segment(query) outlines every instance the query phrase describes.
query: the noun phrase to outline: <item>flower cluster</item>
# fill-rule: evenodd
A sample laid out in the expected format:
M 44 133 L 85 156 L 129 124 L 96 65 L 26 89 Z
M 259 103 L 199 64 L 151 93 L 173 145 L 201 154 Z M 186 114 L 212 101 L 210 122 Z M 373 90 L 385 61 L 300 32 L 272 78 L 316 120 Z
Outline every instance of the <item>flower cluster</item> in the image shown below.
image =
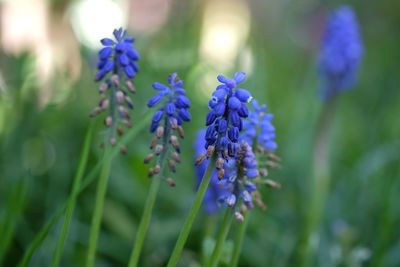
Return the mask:
M 267 105 L 259 105 L 257 101 L 253 99 L 252 104 L 253 110 L 249 112 L 249 117 L 244 123 L 244 130 L 242 134 L 241 139 L 245 141 L 250 145 L 257 144 L 257 148 L 268 151 L 274 151 L 277 147 L 275 140 L 275 128 L 271 121 L 274 116 L 270 113 L 266 113 Z
M 246 141 L 241 141 L 236 158 L 235 160 L 230 160 L 226 163 L 227 175 L 221 181 L 222 186 L 227 192 L 218 199 L 219 203 L 232 207 L 237 207 L 239 203 L 244 204 L 240 206 L 240 211 L 236 211 L 236 218 L 240 220 L 243 218 L 242 213 L 244 209 L 251 209 L 254 207 L 253 202 L 253 196 L 258 206 L 265 209 L 265 206 L 261 199 L 260 195 L 257 190 L 256 179 L 260 174 L 257 167 L 257 161 L 250 145 Z
M 342 6 L 330 14 L 327 23 L 323 39 L 322 46 L 319 58 L 319 69 L 323 84 L 324 97 L 328 99 L 338 92 L 351 88 L 355 83 L 357 74 L 363 53 L 363 46 L 356 17 L 351 7 L 347 6 Z
M 222 84 L 218 86 L 213 94 L 209 104 L 210 111 L 206 118 L 206 123 L 207 129 L 205 138 L 206 142 L 205 147 L 207 151 L 206 155 L 198 158 L 197 164 L 202 161 L 205 157 L 210 158 L 215 152 L 218 157 L 216 164 L 216 168 L 218 169 L 218 175 L 220 179 L 224 176 L 223 162 L 236 155 L 240 132 L 243 127 L 242 119 L 248 117 L 249 112 L 246 103 L 250 102 L 252 98 L 250 94 L 247 90 L 235 87 L 246 79 L 246 76 L 244 72 L 236 72 L 233 78 L 227 78 L 221 75 L 220 74 L 217 78 Z
M 208 187 L 203 200 L 203 207 L 206 212 L 210 214 L 217 212 L 219 209 L 218 203 L 218 199 L 227 192 L 221 186 L 219 182 L 218 175 L 216 170 L 213 170 L 210 182 L 209 187 Z M 202 129 L 197 133 L 196 140 L 194 143 L 195 157 L 197 157 L 204 154 L 206 151 L 204 147 L 205 145 L 205 138 L 206 130 Z M 197 180 L 197 188 L 200 184 L 206 171 L 207 166 L 209 163 L 209 159 L 205 159 L 195 168 Z M 229 174 L 225 171 L 225 175 Z
M 104 80 L 99 89 L 101 99 L 97 107 L 91 112 L 91 116 L 95 116 L 104 111 L 109 110 L 104 122 L 111 130 L 110 144 L 116 145 L 116 131 L 118 135 L 122 135 L 125 127 L 131 128 L 131 118 L 128 109 L 133 109 L 133 103 L 127 92 L 135 93 L 135 89 L 132 80 L 137 72 L 138 68 L 135 62 L 139 59 L 139 55 L 133 46 L 133 38 L 126 35 L 126 31 L 121 28 L 113 32 L 116 41 L 109 38 L 102 39 L 101 42 L 105 47 L 99 51 L 99 56 L 98 71 L 96 77 L 96 81 Z M 126 147 L 121 147 L 121 152 L 126 152 Z
M 183 121 L 191 121 L 191 116 L 188 110 L 190 106 L 190 101 L 185 95 L 185 90 L 183 87 L 183 81 L 179 79 L 176 73 L 172 73 L 168 78 L 169 86 L 156 82 L 152 86 L 158 93 L 148 101 L 147 105 L 151 108 L 162 102 L 163 102 L 160 108 L 155 113 L 151 121 L 150 132 L 156 134 L 151 142 L 150 147 L 153 151 L 145 158 L 145 163 L 149 163 L 154 156 L 159 156 L 159 160 L 155 166 L 149 170 L 149 176 L 152 176 L 160 172 L 162 162 L 167 159 L 168 165 L 172 172 L 176 172 L 176 163 L 180 163 L 180 156 L 179 158 L 180 148 L 179 141 L 177 136 L 174 132 L 176 131 L 178 135 L 182 138 L 184 137 L 184 131 L 182 127 Z M 172 151 L 168 151 L 170 146 L 172 147 Z M 171 177 L 169 180 L 172 181 Z
M 104 47 L 99 51 L 98 56 L 99 54 L 98 71 L 96 77 L 96 81 L 102 80 L 107 74 L 113 72 L 121 77 L 123 72 L 128 79 L 133 79 L 138 71 L 138 67 L 136 62 L 139 58 L 139 53 L 135 49 L 133 45 L 134 39 L 126 34 L 126 31 L 121 28 L 117 30 L 114 30 L 113 34 L 116 41 L 110 38 L 105 38 L 100 41 Z

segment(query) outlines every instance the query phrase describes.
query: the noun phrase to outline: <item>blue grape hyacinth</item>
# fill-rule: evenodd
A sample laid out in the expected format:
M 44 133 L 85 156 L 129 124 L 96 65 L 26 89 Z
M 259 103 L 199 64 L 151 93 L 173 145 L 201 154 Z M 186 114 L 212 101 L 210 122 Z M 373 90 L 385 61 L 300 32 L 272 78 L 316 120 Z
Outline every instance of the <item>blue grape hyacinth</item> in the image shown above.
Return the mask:
M 255 98 L 252 102 L 252 110 L 250 111 L 248 119 L 244 123 L 244 130 L 240 138 L 245 141 L 250 145 L 256 144 L 258 149 L 261 149 L 267 151 L 273 151 L 277 149 L 277 144 L 275 140 L 276 135 L 275 132 L 275 128 L 272 123 L 272 119 L 274 118 L 273 114 L 266 112 L 267 108 L 266 105 L 259 105 Z
M 329 99 L 338 92 L 349 89 L 355 84 L 359 67 L 363 56 L 363 44 L 360 36 L 359 27 L 356 16 L 352 8 L 348 6 L 342 6 L 331 13 L 327 21 L 326 27 L 323 38 L 321 51 L 319 57 L 319 71 L 321 76 L 323 95 L 325 99 Z
M 227 191 L 222 195 L 218 199 L 219 204 L 237 208 L 235 215 L 237 219 L 241 220 L 243 217 L 241 213 L 245 209 L 251 209 L 254 207 L 253 200 L 263 209 L 265 206 L 261 199 L 260 195 L 257 190 L 257 179 L 260 175 L 258 168 L 257 160 L 251 146 L 246 141 L 242 141 L 239 146 L 237 155 L 235 159 L 230 159 L 226 164 L 226 175 L 221 181 L 222 188 Z
M 107 38 L 102 39 L 101 42 L 104 47 L 100 50 L 98 54 L 99 58 L 98 67 L 98 71 L 96 75 L 96 81 L 102 80 L 107 74 L 111 73 L 116 74 L 121 78 L 125 75 L 127 79 L 133 79 L 138 71 L 137 61 L 139 58 L 139 54 L 133 45 L 134 39 L 126 34 L 126 30 L 120 28 L 113 31 L 115 39 Z
M 242 119 L 248 117 L 249 112 L 246 104 L 251 101 L 252 98 L 250 94 L 247 90 L 240 88 L 236 88 L 239 84 L 245 81 L 246 77 L 245 72 L 236 72 L 233 78 L 227 78 L 221 75 L 217 77 L 218 81 L 222 83 L 215 90 L 209 103 L 209 107 L 210 111 L 206 118 L 206 123 L 207 129 L 205 138 L 206 140 L 205 148 L 207 149 L 206 157 L 209 158 L 215 153 L 218 157 L 216 166 L 219 171 L 218 175 L 220 179 L 224 176 L 223 162 L 228 160 L 230 158 L 235 157 L 239 140 L 239 135 L 243 128 L 243 123 Z M 201 162 L 203 158 L 199 157 L 197 163 Z
M 99 58 L 98 69 L 95 80 L 98 81 L 103 81 L 99 88 L 101 99 L 98 105 L 90 114 L 93 117 L 104 111 L 108 110 L 108 114 L 103 122 L 110 130 L 109 141 L 113 147 L 116 143 L 116 137 L 122 135 L 126 127 L 130 128 L 132 126 L 131 117 L 128 110 L 133 108 L 133 103 L 128 93 L 135 93 L 135 88 L 132 81 L 138 69 L 136 63 L 140 56 L 133 46 L 133 38 L 126 35 L 126 31 L 121 28 L 114 31 L 115 40 L 108 38 L 101 39 L 101 42 L 105 47 L 100 50 L 98 54 Z M 127 147 L 121 146 L 121 153 L 127 153 Z
M 145 163 L 149 163 L 154 156 L 159 156 L 159 159 L 155 167 L 150 169 L 149 176 L 152 176 L 160 172 L 161 165 L 164 160 L 168 161 L 168 166 L 172 172 L 176 172 L 176 163 L 180 163 L 180 156 L 179 158 L 180 148 L 179 141 L 177 135 L 184 139 L 184 131 L 182 125 L 184 121 L 191 121 L 191 116 L 188 110 L 190 107 L 190 101 L 186 96 L 183 81 L 179 79 L 177 73 L 172 73 L 168 78 L 169 86 L 155 81 L 152 86 L 158 93 L 148 101 L 147 106 L 151 108 L 158 105 L 160 106 L 153 116 L 151 121 L 150 132 L 155 134 L 150 146 L 150 148 L 154 151 L 148 155 L 145 160 Z M 173 183 L 170 177 L 171 184 Z
M 226 190 L 223 189 L 219 182 L 218 175 L 216 170 L 213 170 L 211 179 L 203 200 L 203 207 L 205 211 L 209 214 L 215 213 L 219 211 L 218 199 L 225 194 Z M 198 131 L 195 143 L 194 141 L 195 157 L 202 155 L 206 152 L 205 147 L 205 139 L 206 129 L 201 129 L 203 130 Z M 195 165 L 195 169 L 197 180 L 196 187 L 199 187 L 205 173 L 208 163 L 209 159 L 205 159 L 205 160 L 196 166 Z M 227 172 L 224 173 L 227 175 Z

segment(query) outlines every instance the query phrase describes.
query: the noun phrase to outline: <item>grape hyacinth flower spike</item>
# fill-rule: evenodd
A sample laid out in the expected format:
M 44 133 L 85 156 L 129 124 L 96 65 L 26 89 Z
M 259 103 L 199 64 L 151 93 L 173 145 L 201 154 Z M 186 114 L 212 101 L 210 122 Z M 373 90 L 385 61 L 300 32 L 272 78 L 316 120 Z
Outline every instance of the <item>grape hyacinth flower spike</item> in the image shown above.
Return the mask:
M 318 249 L 314 240 L 319 240 L 320 236 L 320 228 L 323 216 L 324 206 L 328 197 L 331 177 L 330 166 L 331 159 L 329 158 L 330 152 L 331 128 L 333 123 L 336 107 L 338 93 L 353 87 L 357 80 L 357 73 L 360 66 L 364 50 L 363 44 L 361 39 L 359 27 L 354 10 L 350 6 L 344 5 L 333 11 L 328 18 L 323 38 L 321 51 L 319 58 L 319 71 L 322 81 L 322 90 L 325 102 L 321 110 L 315 127 L 313 147 L 313 154 L 312 175 L 308 184 L 310 188 L 307 201 L 310 204 L 305 211 L 303 229 L 296 250 L 297 258 L 300 267 L 310 266 L 313 260 L 314 254 Z
M 247 142 L 243 141 L 239 144 L 237 156 L 235 160 L 231 160 L 227 162 L 227 167 L 228 175 L 221 180 L 222 188 L 228 192 L 218 199 L 219 203 L 235 209 L 235 218 L 241 221 L 243 220 L 243 211 L 254 208 L 253 197 L 260 208 L 264 209 L 265 205 L 262 201 L 260 195 L 257 190 L 257 179 L 260 175 L 257 164 L 256 156 L 254 154 L 251 146 Z M 244 205 L 239 205 L 240 202 Z
M 163 103 L 153 116 L 150 128 L 150 132 L 155 134 L 149 147 L 154 151 L 145 158 L 145 163 L 149 163 L 155 156 L 160 156 L 155 166 L 149 170 L 149 176 L 151 177 L 159 173 L 164 160 L 167 161 L 169 169 L 174 173 L 176 172 L 176 164 L 180 162 L 180 146 L 178 136 L 184 139 L 184 131 L 182 125 L 184 121 L 191 121 L 191 116 L 188 110 L 190 107 L 190 102 L 185 94 L 185 90 L 183 87 L 183 81 L 179 79 L 176 73 L 172 73 L 168 78 L 168 86 L 161 83 L 155 82 L 152 86 L 158 93 L 149 100 L 147 104 L 150 108 L 155 106 L 161 102 Z M 175 185 L 175 181 L 171 178 L 167 178 L 167 182 L 171 185 Z
M 320 75 L 322 80 L 323 95 L 325 99 L 329 99 L 336 94 L 341 91 L 350 89 L 356 83 L 357 74 L 363 55 L 363 45 L 360 35 L 359 26 L 353 9 L 349 6 L 342 6 L 330 14 L 326 26 L 324 34 L 318 63 Z
M 209 103 L 209 112 L 206 118 L 206 124 L 207 128 L 205 136 L 205 145 L 206 153 L 198 157 L 195 164 L 199 165 L 205 160 L 211 158 L 209 163 L 199 185 L 194 201 L 183 225 L 168 263 L 166 267 L 176 267 L 196 216 L 200 208 L 208 186 L 211 180 L 213 169 L 211 163 L 215 165 L 219 179 L 222 179 L 225 175 L 224 165 L 230 158 L 234 158 L 236 154 L 239 140 L 239 134 L 243 127 L 242 119 L 248 117 L 248 111 L 246 104 L 251 101 L 252 97 L 248 91 L 237 87 L 237 85 L 245 81 L 247 75 L 243 72 L 236 72 L 233 78 L 228 78 L 220 75 L 216 78 L 222 83 L 215 90 Z
M 125 127 L 131 128 L 130 114 L 127 109 L 133 109 L 133 104 L 128 94 L 129 91 L 134 93 L 134 87 L 132 81 L 138 70 L 136 62 L 140 56 L 133 46 L 133 38 L 127 36 L 126 31 L 121 28 L 113 32 L 115 39 L 107 38 L 102 39 L 101 42 L 104 47 L 98 53 L 99 59 L 98 70 L 95 81 L 103 81 L 99 89 L 101 99 L 97 107 L 92 111 L 91 116 L 95 116 L 102 112 L 107 110 L 108 114 L 103 122 L 108 127 L 107 136 L 107 141 L 104 145 L 104 159 L 100 173 L 96 194 L 96 198 L 90 232 L 87 257 L 86 266 L 91 267 L 96 265 L 95 259 L 98 239 L 101 231 L 101 221 L 109 176 L 112 162 L 112 157 L 109 156 L 111 149 L 110 145 L 113 146 L 117 143 L 116 136 L 124 133 Z M 119 150 L 123 153 L 127 153 L 127 148 L 122 144 Z
M 109 141 L 112 145 L 116 145 L 116 136 L 124 133 L 124 127 L 131 128 L 132 124 L 130 115 L 128 110 L 133 108 L 133 103 L 128 93 L 135 93 L 135 88 L 132 81 L 138 71 L 137 61 L 140 57 L 133 44 L 134 39 L 128 35 L 123 28 L 114 30 L 113 34 L 115 39 L 107 38 L 102 39 L 101 42 L 104 47 L 98 53 L 99 58 L 98 69 L 95 80 L 98 81 L 103 81 L 99 87 L 99 91 L 101 98 L 97 107 L 91 112 L 91 116 L 95 116 L 104 111 L 108 110 L 108 114 L 104 121 L 105 125 L 112 130 Z M 121 152 L 126 152 L 126 147 L 121 147 Z
M 216 167 L 218 171 L 218 178 L 221 179 L 224 177 L 224 162 L 236 155 L 239 139 L 239 135 L 243 128 L 243 123 L 242 119 L 248 117 L 249 111 L 246 105 L 252 98 L 250 94 L 247 90 L 235 87 L 246 80 L 246 76 L 244 72 L 236 72 L 233 78 L 227 78 L 221 75 L 216 78 L 222 83 L 216 88 L 209 103 L 209 112 L 206 118 L 206 123 L 207 129 L 205 138 L 206 142 L 205 147 L 207 151 L 205 155 L 201 155 L 196 161 L 196 164 L 200 164 L 205 158 L 209 158 L 215 154 L 218 158 L 216 162 Z
M 191 121 L 191 116 L 188 110 L 190 107 L 190 102 L 186 95 L 183 86 L 183 81 L 179 79 L 176 73 L 172 73 L 168 78 L 168 85 L 156 82 L 152 86 L 158 93 L 148 101 L 147 106 L 150 108 L 160 106 L 153 116 L 150 128 L 150 132 L 155 134 L 149 146 L 153 151 L 145 157 L 144 163 L 148 164 L 152 159 L 157 158 L 155 166 L 149 169 L 148 175 L 153 178 L 150 187 L 136 237 L 133 249 L 130 258 L 128 266 L 133 267 L 138 266 L 141 252 L 151 219 L 152 212 L 161 181 L 164 180 L 170 186 L 175 186 L 175 181 L 172 177 L 164 178 L 166 167 L 167 164 L 171 172 L 175 173 L 176 169 L 176 164 L 181 162 L 180 155 L 180 146 L 178 136 L 184 139 L 184 131 L 182 127 L 183 121 Z M 153 176 L 160 174 L 160 172 L 162 177 L 153 177 Z
M 261 176 L 265 177 L 268 173 L 267 168 L 276 168 L 281 167 L 279 163 L 280 159 L 274 152 L 277 148 L 277 144 L 275 140 L 276 135 L 275 132 L 275 128 L 272 122 L 274 115 L 266 112 L 267 108 L 266 105 L 260 105 L 256 100 L 252 100 L 252 109 L 250 110 L 249 117 L 244 124 L 244 130 L 241 136 L 241 140 L 245 141 L 251 146 L 258 157 L 258 161 L 260 164 L 260 172 Z

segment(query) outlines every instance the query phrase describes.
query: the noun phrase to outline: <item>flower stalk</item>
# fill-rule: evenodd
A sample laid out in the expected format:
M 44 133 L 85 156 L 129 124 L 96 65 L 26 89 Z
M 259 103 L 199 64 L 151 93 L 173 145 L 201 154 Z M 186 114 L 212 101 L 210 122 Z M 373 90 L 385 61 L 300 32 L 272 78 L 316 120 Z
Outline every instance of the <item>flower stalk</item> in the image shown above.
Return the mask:
M 234 209 L 231 207 L 227 207 L 225 213 L 219 232 L 215 246 L 213 252 L 211 256 L 209 267 L 214 267 L 218 266 L 222 251 L 225 240 L 229 232 L 231 225 L 233 217 L 233 213 Z
M 201 206 L 206 191 L 211 179 L 214 166 L 213 162 L 215 161 L 212 157 L 207 166 L 206 170 L 202 179 L 191 208 L 181 230 L 169 260 L 167 267 L 172 267 L 177 266 L 181 254 L 185 244 L 190 232 L 192 226 L 198 212 Z

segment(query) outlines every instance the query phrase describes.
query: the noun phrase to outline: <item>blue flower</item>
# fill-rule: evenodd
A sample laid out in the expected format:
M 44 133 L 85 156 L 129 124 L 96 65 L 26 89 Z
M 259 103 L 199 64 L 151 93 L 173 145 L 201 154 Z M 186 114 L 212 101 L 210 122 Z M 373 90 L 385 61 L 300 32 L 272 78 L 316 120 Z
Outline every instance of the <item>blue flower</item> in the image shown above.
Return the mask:
M 96 75 L 96 81 L 102 80 L 107 74 L 111 73 L 116 74 L 122 78 L 123 74 L 126 76 L 126 79 L 133 79 L 138 71 L 137 61 L 139 58 L 139 54 L 133 45 L 134 39 L 126 34 L 126 30 L 120 28 L 113 31 L 115 39 L 105 38 L 100 41 L 104 47 L 100 50 L 98 54 L 99 58 L 98 67 L 98 71 Z
M 319 70 L 322 81 L 323 94 L 326 99 L 330 98 L 338 92 L 349 89 L 355 84 L 359 67 L 363 56 L 363 44 L 360 36 L 359 27 L 355 14 L 352 8 L 348 6 L 342 6 L 331 13 L 328 19 L 322 42 L 322 46 L 319 57 Z
M 183 87 L 183 81 L 179 79 L 176 73 L 172 73 L 168 78 L 169 85 L 166 85 L 156 82 L 152 86 L 158 93 L 148 101 L 147 106 L 151 108 L 158 105 L 160 106 L 153 116 L 150 127 L 150 132 L 155 134 L 150 146 L 154 151 L 154 153 L 150 153 L 145 159 L 145 163 L 149 163 L 152 158 L 156 155 L 159 156 L 159 160 L 156 166 L 149 171 L 149 176 L 152 176 L 158 173 L 164 160 L 168 162 L 168 166 L 172 172 L 175 172 L 176 164 L 180 162 L 180 147 L 178 139 L 174 132 L 176 132 L 182 139 L 184 136 L 184 131 L 182 127 L 183 121 L 191 121 L 191 115 L 188 110 L 190 107 L 190 101 L 186 96 L 185 90 Z M 172 146 L 172 149 L 168 149 L 168 146 Z
M 260 106 L 256 100 L 252 100 L 252 106 L 253 110 L 250 111 L 248 119 L 244 123 L 244 130 L 240 138 L 252 146 L 256 142 L 259 149 L 271 152 L 277 149 L 277 144 L 275 138 L 275 128 L 272 123 L 273 115 L 269 113 L 266 113 L 267 105 L 262 105 Z
M 235 157 L 237 149 L 239 134 L 243 127 L 243 122 L 242 120 L 248 116 L 248 111 L 246 104 L 251 101 L 252 98 L 250 94 L 247 90 L 236 87 L 245 80 L 246 76 L 244 72 L 236 72 L 233 78 L 229 78 L 219 75 L 217 78 L 221 83 L 216 89 L 209 102 L 209 107 L 210 111 L 206 118 L 206 126 L 208 126 L 205 138 L 206 140 L 205 147 L 207 150 L 207 157 L 209 157 L 215 152 L 218 156 L 220 158 L 227 160 L 230 158 Z M 220 179 L 225 174 L 221 170 L 219 173 Z
M 220 187 L 217 171 L 215 169 L 212 174 L 211 180 L 203 200 L 203 207 L 206 212 L 210 214 L 214 213 L 219 211 L 218 200 L 221 197 L 226 194 L 226 190 Z M 196 140 L 194 143 L 195 157 L 197 157 L 204 154 L 206 151 L 204 147 L 205 143 L 205 138 L 206 130 L 202 129 L 197 133 Z M 209 159 L 205 159 L 205 160 L 196 166 L 195 165 L 195 169 L 197 180 L 196 187 L 198 188 L 201 182 L 206 170 L 207 166 L 209 163 Z
M 235 159 L 230 159 L 226 164 L 226 174 L 220 182 L 225 193 L 220 196 L 218 200 L 219 203 L 227 206 L 240 208 L 238 204 L 240 201 L 244 204 L 246 208 L 253 208 L 253 195 L 256 195 L 258 204 L 259 202 L 256 183 L 256 178 L 259 177 L 259 172 L 257 166 L 257 161 L 250 145 L 243 141 L 240 144 L 237 155 Z
M 101 96 L 98 106 L 91 112 L 91 116 L 95 116 L 104 111 L 108 110 L 108 114 L 104 121 L 105 125 L 111 130 L 109 143 L 116 145 L 116 137 L 123 134 L 125 127 L 131 128 L 132 124 L 130 118 L 129 109 L 133 109 L 133 103 L 128 93 L 135 93 L 135 88 L 132 82 L 132 78 L 134 77 L 138 70 L 136 63 L 140 56 L 133 46 L 133 38 L 126 35 L 126 31 L 121 28 L 113 31 L 115 39 L 105 38 L 100 41 L 104 47 L 98 53 L 99 58 L 98 69 L 95 80 L 97 81 L 104 80 L 98 89 Z M 120 151 L 125 153 L 127 151 L 126 147 L 122 146 Z

